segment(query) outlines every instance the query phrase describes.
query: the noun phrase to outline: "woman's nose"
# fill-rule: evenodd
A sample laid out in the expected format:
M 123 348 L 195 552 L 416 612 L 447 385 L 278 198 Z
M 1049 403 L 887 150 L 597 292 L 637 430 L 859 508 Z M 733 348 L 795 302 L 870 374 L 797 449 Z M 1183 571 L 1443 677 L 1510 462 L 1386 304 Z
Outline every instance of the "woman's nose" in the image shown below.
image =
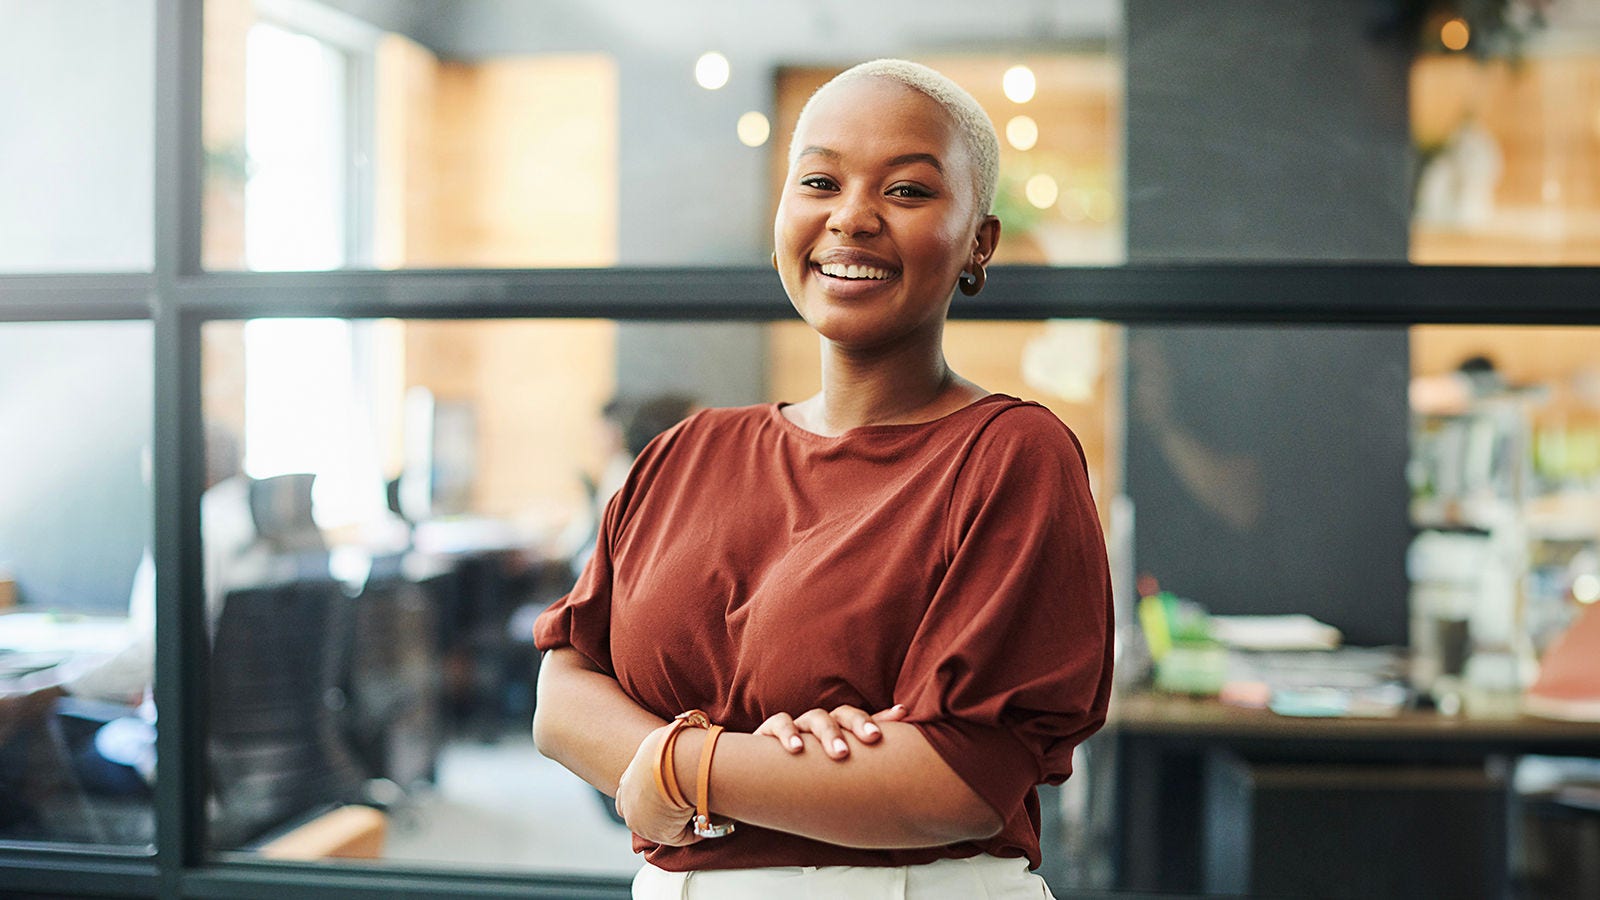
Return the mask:
M 828 226 L 830 232 L 847 236 L 870 235 L 875 234 L 882 228 L 882 221 L 875 194 L 865 191 L 846 191 L 838 194 L 838 199 L 829 217 Z

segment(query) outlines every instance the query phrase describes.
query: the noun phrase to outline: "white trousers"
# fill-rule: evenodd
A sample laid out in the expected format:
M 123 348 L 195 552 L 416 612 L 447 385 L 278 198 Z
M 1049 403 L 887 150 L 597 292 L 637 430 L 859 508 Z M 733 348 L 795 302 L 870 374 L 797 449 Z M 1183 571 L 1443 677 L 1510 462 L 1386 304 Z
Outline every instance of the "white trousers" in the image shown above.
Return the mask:
M 896 867 L 827 866 L 823 867 L 783 867 L 671 872 L 646 864 L 632 882 L 634 900 L 786 900 L 790 898 L 825 900 L 1055 900 L 1042 878 L 1029 871 L 1026 859 L 982 855 L 965 859 L 943 859 L 928 864 Z

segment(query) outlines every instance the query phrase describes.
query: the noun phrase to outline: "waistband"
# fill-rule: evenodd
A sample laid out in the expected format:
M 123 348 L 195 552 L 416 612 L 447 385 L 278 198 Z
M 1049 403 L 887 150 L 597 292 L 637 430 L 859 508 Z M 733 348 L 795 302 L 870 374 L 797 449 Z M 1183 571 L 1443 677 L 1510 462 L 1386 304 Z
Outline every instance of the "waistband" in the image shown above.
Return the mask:
M 633 900 L 747 900 L 752 897 L 780 900 L 791 898 L 824 898 L 846 900 L 1045 900 L 1054 900 L 1043 879 L 1028 870 L 1026 859 L 982 855 L 963 859 L 944 859 L 921 865 L 890 867 L 840 866 L 806 867 L 780 867 L 672 872 L 645 864 L 633 881 Z

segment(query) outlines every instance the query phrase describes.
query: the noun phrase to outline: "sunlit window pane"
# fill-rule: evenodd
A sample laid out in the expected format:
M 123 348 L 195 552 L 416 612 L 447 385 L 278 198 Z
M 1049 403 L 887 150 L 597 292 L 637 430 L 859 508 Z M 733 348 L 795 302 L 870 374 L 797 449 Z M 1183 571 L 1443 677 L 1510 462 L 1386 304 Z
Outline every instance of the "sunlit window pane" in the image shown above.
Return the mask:
M 325 527 L 371 522 L 384 510 L 370 406 L 363 397 L 370 383 L 368 370 L 354 353 L 352 327 L 347 321 L 327 319 L 263 319 L 245 325 L 245 473 L 256 480 L 291 473 L 315 473 L 316 521 Z
M 312 37 L 260 22 L 250 29 L 247 40 L 245 145 L 247 160 L 245 191 L 245 257 L 249 268 L 260 270 L 311 270 L 337 268 L 345 263 L 346 232 L 345 195 L 345 121 L 346 59 L 337 49 Z

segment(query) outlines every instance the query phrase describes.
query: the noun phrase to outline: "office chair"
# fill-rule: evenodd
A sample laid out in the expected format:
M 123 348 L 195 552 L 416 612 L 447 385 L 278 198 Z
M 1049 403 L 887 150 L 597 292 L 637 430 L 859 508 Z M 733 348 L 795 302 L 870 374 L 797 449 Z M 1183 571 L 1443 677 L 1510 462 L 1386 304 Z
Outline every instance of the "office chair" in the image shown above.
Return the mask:
M 349 638 L 351 606 L 338 583 L 324 576 L 280 581 L 230 591 L 218 621 L 211 660 L 209 756 L 212 848 L 238 848 L 271 830 L 335 805 L 360 801 L 364 779 L 344 742 L 337 716 L 345 701 L 339 683 Z
M 323 549 L 325 545 L 313 517 L 312 493 L 315 477 L 313 473 L 291 473 L 253 480 L 248 488 L 251 513 L 259 537 L 280 550 Z
M 350 746 L 369 775 L 388 779 L 403 788 L 432 781 L 442 745 L 440 659 L 438 644 L 438 612 L 425 590 L 396 571 L 388 571 L 378 559 L 360 595 L 353 600 L 354 623 L 346 686 L 349 704 L 342 717 Z

